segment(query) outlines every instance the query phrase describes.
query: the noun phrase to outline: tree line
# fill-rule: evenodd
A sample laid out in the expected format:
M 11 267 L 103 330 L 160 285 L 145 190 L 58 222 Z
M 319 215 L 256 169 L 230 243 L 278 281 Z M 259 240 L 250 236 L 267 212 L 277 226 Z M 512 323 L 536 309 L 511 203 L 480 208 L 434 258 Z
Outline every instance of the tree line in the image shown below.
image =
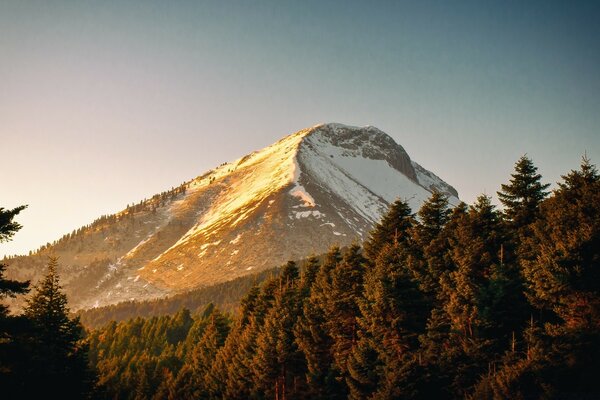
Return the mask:
M 599 315 L 600 179 L 594 166 L 584 159 L 580 169 L 569 173 L 550 196 L 530 158 L 519 159 L 509 182 L 497 194 L 504 207 L 501 212 L 492 205 L 489 197 L 482 196 L 472 205 L 461 204 L 451 209 L 444 194 L 434 193 L 415 215 L 402 199 L 393 203 L 362 248 L 357 244 L 343 252 L 334 247 L 324 259 L 310 258 L 301 272 L 293 261 L 282 267 L 279 275 L 253 287 L 241 302 L 235 319 L 212 307 L 193 317 L 185 310 L 172 317 L 130 320 L 92 332 L 90 341 L 92 358 L 97 364 L 101 387 L 108 398 L 321 399 L 481 398 L 485 399 L 598 398 Z M 178 335 L 170 334 L 168 329 L 177 329 Z
M 293 261 L 281 267 L 280 273 L 251 288 L 244 296 L 235 315 L 225 314 L 213 305 L 194 315 L 184 309 L 172 316 L 132 319 L 89 332 L 83 344 L 88 347 L 89 364 L 96 374 L 94 393 L 100 398 L 127 399 L 382 399 L 421 398 L 526 399 L 599 398 L 600 389 L 594 378 L 599 377 L 600 335 L 600 177 L 594 165 L 584 158 L 579 169 L 567 173 L 551 194 L 530 158 L 523 157 L 515 164 L 515 171 L 497 194 L 503 208 L 499 211 L 487 196 L 480 196 L 474 204 L 451 207 L 445 195 L 435 192 L 415 214 L 404 200 L 394 202 L 362 246 L 356 244 L 343 251 L 334 247 L 323 258 L 310 257 L 301 268 Z

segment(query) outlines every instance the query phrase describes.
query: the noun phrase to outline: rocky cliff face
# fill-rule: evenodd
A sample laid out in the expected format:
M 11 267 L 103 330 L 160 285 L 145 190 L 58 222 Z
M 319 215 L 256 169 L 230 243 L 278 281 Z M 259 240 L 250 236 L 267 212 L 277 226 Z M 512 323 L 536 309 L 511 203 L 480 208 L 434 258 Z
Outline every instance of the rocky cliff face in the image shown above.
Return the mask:
M 397 197 L 405 198 L 416 211 L 435 189 L 447 193 L 452 203 L 458 203 L 457 193 L 451 186 L 410 159 L 405 150 L 388 135 L 374 127 L 352 127 L 339 124 L 324 124 L 297 132 L 264 149 L 223 165 L 184 184 L 183 188 L 166 198 L 155 196 L 133 210 L 128 210 L 94 224 L 75 235 L 36 255 L 12 260 L 9 274 L 14 277 L 34 280 L 43 273 L 44 253 L 50 251 L 61 257 L 63 281 L 73 308 L 84 308 L 130 300 L 153 298 L 231 279 L 311 254 L 323 253 L 333 244 L 344 246 L 367 238 L 368 232 Z

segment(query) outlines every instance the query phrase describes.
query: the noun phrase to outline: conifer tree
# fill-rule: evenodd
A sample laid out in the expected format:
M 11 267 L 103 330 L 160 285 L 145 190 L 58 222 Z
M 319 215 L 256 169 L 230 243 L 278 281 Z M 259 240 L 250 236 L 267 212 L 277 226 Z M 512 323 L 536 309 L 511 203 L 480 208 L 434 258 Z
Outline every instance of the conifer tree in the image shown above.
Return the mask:
M 537 167 L 535 167 L 531 159 L 524 155 L 515 163 L 515 170 L 509 183 L 501 185 L 501 191 L 497 192 L 498 198 L 504 206 L 504 215 L 514 228 L 520 228 L 533 222 L 537 214 L 539 205 L 547 196 L 548 192 L 545 191 L 550 185 L 541 183 L 541 175 L 537 173 Z
M 337 264 L 331 272 L 331 284 L 329 292 L 325 295 L 323 308 L 327 319 L 325 327 L 333 341 L 331 349 L 335 368 L 342 378 L 347 375 L 347 360 L 353 345 L 357 340 L 357 333 L 358 329 L 357 318 L 359 314 L 358 301 L 362 294 L 365 265 L 366 260 L 361 254 L 361 248 L 357 245 L 352 245 L 344 255 L 343 260 Z
M 500 264 L 500 250 L 502 242 L 499 217 L 488 196 L 480 196 L 475 204 L 464 214 L 456 214 L 461 217 L 454 222 L 454 232 L 451 238 L 453 262 L 457 265 L 453 271 L 442 277 L 441 284 L 442 295 L 444 299 L 443 308 L 444 317 L 438 313 L 434 322 L 439 324 L 446 320 L 451 326 L 446 338 L 444 360 L 450 363 L 442 368 L 452 368 L 451 386 L 455 396 L 464 396 L 486 366 L 492 342 L 485 334 L 491 327 L 490 320 L 484 317 L 483 309 L 488 305 L 481 301 L 481 294 L 487 286 L 489 277 L 494 267 Z
M 208 375 L 216 357 L 218 351 L 222 347 L 229 332 L 229 322 L 224 315 L 215 309 L 206 318 L 206 326 L 203 330 L 201 338 L 195 345 L 192 350 L 188 361 L 182 368 L 175 382 L 175 390 L 176 396 L 183 398 L 204 398 L 208 397 L 211 389 Z
M 342 259 L 339 248 L 333 247 L 326 255 L 324 263 L 320 268 L 310 289 L 310 295 L 304 302 L 303 309 L 295 328 L 294 332 L 299 349 L 303 352 L 307 365 L 306 380 L 308 397 L 316 399 L 332 399 L 345 398 L 344 386 L 340 379 L 336 379 L 339 373 L 334 367 L 333 346 L 333 340 L 325 324 L 329 319 L 326 314 L 325 307 L 332 289 L 331 272 Z
M 310 256 L 306 261 L 301 277 L 300 285 L 299 289 L 300 291 L 300 295 L 303 301 L 307 299 L 310 296 L 311 288 L 317 277 L 320 267 L 320 263 L 318 258 L 314 256 Z
M 256 389 L 258 393 L 265 394 L 267 398 L 276 398 L 283 399 L 298 398 L 305 386 L 301 380 L 305 374 L 305 365 L 304 358 L 295 340 L 294 333 L 295 326 L 300 312 L 302 303 L 299 298 L 298 281 L 298 269 L 294 262 L 288 262 L 284 268 L 280 280 L 280 287 L 275 294 L 275 301 L 264 321 L 264 325 L 257 339 L 257 346 L 253 366 L 256 379 Z
M 19 393 L 25 387 L 27 378 L 26 374 L 27 362 L 26 349 L 23 345 L 23 336 L 29 333 L 31 328 L 27 320 L 21 316 L 14 316 L 9 314 L 8 305 L 0 303 L 0 386 L 5 394 L 12 392 Z M 21 206 L 8 211 L 0 207 L 0 243 L 11 240 L 14 235 L 22 226 L 13 219 L 27 206 Z M 29 290 L 29 282 L 21 282 L 4 278 L 4 272 L 7 266 L 0 262 L 0 302 L 9 297 L 26 294 Z
M 90 392 L 92 376 L 87 366 L 87 345 L 82 342 L 83 336 L 83 330 L 78 318 L 70 319 L 67 304 L 67 297 L 62 291 L 56 270 L 58 263 L 57 258 L 51 257 L 48 264 L 48 272 L 46 276 L 39 284 L 36 293 L 28 300 L 24 315 L 33 322 L 35 329 L 33 336 L 33 345 L 35 349 L 35 357 L 32 374 L 40 385 L 30 389 L 36 390 L 41 389 L 46 396 L 60 398 L 82 398 Z
M 214 398 L 243 399 L 251 398 L 255 390 L 255 378 L 253 368 L 253 362 L 256 350 L 256 341 L 260 330 L 264 323 L 265 317 L 271 308 L 275 297 L 274 293 L 280 286 L 281 279 L 272 277 L 263 283 L 262 287 L 254 286 L 241 301 L 241 315 L 234 325 L 223 346 L 216 355 L 215 361 L 208 375 L 207 384 L 210 396 Z
M 408 381 L 407 369 L 401 367 L 410 361 L 418 345 L 417 337 L 424 331 L 428 308 L 425 299 L 407 266 L 409 248 L 397 242 L 393 245 L 386 245 L 381 251 L 373 268 L 365 275 L 364 296 L 359 302 L 361 314 L 358 320 L 360 327 L 360 339 L 349 360 L 350 374 L 349 384 L 353 398 L 364 398 L 371 394 L 364 391 L 374 388 L 374 395 L 385 397 L 393 385 L 398 396 L 409 394 L 404 390 L 414 383 Z M 367 375 L 361 377 L 361 371 Z M 360 365 L 366 360 L 367 364 Z
M 431 196 L 423 205 L 418 213 L 418 219 L 410 232 L 412 242 L 409 256 L 407 260 L 408 265 L 421 288 L 428 296 L 431 303 L 435 302 L 440 290 L 439 281 L 442 274 L 449 271 L 452 267 L 449 252 L 448 236 L 444 229 L 450 218 L 451 212 L 449 208 L 447 196 L 436 191 Z
M 412 225 L 411 209 L 407 202 L 399 199 L 390 205 L 388 212 L 384 215 L 381 221 L 377 223 L 371 232 L 369 238 L 364 244 L 364 253 L 366 258 L 374 262 L 382 248 L 387 244 L 392 244 L 398 240 L 404 240 L 399 236 L 404 232 Z
M 6 210 L 0 207 L 0 243 L 11 240 L 14 235 L 22 226 L 13 219 L 27 206 L 21 206 L 10 210 Z M 21 282 L 7 279 L 3 276 L 7 265 L 0 263 L 0 300 L 9 297 L 14 297 L 18 295 L 27 293 L 29 289 L 29 282 Z M 10 339 L 4 335 L 10 335 L 11 323 L 13 320 L 8 317 L 8 307 L 4 304 L 0 304 L 0 343 L 5 343 Z
M 563 177 L 563 181 L 553 197 L 544 202 L 541 208 L 541 218 L 533 225 L 532 234 L 526 243 L 535 256 L 523 261 L 524 272 L 527 282 L 529 299 L 538 309 L 545 310 L 548 318 L 552 314 L 559 317 L 563 323 L 572 328 L 597 330 L 600 325 L 600 240 L 600 177 L 594 165 L 584 158 L 579 171 L 574 171 Z

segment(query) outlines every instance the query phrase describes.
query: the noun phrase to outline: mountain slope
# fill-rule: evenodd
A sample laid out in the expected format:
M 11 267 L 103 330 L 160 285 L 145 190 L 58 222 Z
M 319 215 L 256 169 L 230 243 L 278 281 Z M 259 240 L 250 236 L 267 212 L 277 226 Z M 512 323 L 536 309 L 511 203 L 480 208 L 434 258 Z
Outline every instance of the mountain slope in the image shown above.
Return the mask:
M 22 279 L 37 278 L 45 253 L 51 251 L 61 257 L 63 279 L 73 308 L 85 308 L 128 300 L 154 298 L 228 280 L 280 264 L 289 259 L 299 259 L 311 253 L 322 253 L 332 244 L 347 245 L 354 241 L 366 239 L 369 230 L 386 210 L 389 203 L 400 197 L 406 199 L 414 210 L 435 190 L 448 193 L 451 203 L 458 203 L 457 193 L 452 187 L 410 159 L 405 150 L 386 134 L 374 127 L 351 127 L 339 124 L 324 124 L 297 132 L 264 149 L 220 166 L 164 195 L 156 196 L 118 214 L 104 218 L 31 257 L 22 257 L 12 260 L 11 273 Z

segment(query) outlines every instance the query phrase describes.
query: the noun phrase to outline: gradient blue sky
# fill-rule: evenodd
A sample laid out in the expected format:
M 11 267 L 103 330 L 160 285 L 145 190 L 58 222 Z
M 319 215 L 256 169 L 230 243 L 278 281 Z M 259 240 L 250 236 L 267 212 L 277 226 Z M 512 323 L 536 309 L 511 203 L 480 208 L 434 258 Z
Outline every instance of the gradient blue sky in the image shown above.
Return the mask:
M 508 179 L 515 161 L 524 153 L 532 157 L 547 182 L 555 182 L 570 169 L 577 168 L 584 150 L 596 164 L 600 159 L 600 3 L 571 1 L 465 1 L 366 2 L 343 1 L 140 1 L 6 1 L 0 1 L 0 207 L 30 204 L 18 219 L 25 226 L 10 243 L 0 244 L 0 255 L 27 252 L 105 214 L 110 213 L 198 175 L 215 166 L 265 146 L 294 131 L 323 122 L 378 126 L 397 140 L 414 159 L 456 187 L 462 199 L 471 203 L 480 192 L 492 195 Z

